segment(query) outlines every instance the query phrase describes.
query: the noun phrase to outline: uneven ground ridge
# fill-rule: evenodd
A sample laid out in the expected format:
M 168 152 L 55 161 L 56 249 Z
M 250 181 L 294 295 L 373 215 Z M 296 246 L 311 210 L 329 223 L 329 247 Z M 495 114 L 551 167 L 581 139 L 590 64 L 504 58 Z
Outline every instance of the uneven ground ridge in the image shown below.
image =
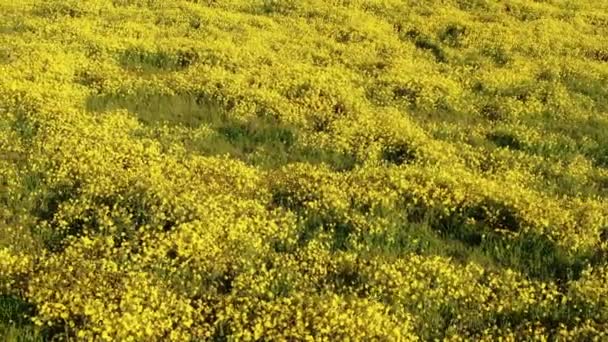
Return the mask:
M 49 0 L 0 0 L 0 341 L 433 341 L 437 340 L 512 341 L 606 341 L 608 328 L 608 0 Z

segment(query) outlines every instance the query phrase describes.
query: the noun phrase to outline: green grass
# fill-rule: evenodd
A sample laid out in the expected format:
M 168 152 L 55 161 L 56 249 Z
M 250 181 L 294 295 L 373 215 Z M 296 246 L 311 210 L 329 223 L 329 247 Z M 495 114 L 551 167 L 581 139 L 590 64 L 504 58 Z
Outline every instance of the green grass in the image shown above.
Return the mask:
M 43 337 L 39 332 L 36 327 L 32 326 L 22 327 L 18 327 L 12 324 L 8 324 L 0 323 L 0 340 L 7 342 L 25 342 L 44 341 Z
M 43 339 L 39 329 L 32 324 L 27 317 L 33 313 L 33 307 L 14 296 L 0 295 L 0 340 L 8 342 L 42 341 Z
M 154 73 L 166 71 L 177 71 L 185 69 L 196 62 L 199 57 L 197 53 L 188 50 L 174 52 L 164 51 L 148 51 L 137 48 L 129 48 L 119 58 L 121 66 L 127 70 L 138 71 L 145 73 Z
M 357 162 L 354 157 L 337 151 L 306 146 L 299 143 L 298 128 L 284 124 L 273 118 L 258 116 L 245 121 L 229 117 L 222 105 L 206 97 L 187 94 L 173 96 L 150 94 L 138 94 L 130 96 L 108 95 L 90 97 L 86 104 L 87 111 L 102 112 L 124 109 L 135 115 L 149 129 L 163 125 L 193 129 L 205 125 L 213 130 L 213 134 L 201 139 L 193 139 L 186 134 L 184 130 L 175 130 L 176 136 L 172 137 L 172 141 L 179 140 L 190 152 L 210 156 L 227 154 L 250 164 L 264 168 L 274 168 L 294 162 L 305 162 L 313 164 L 325 163 L 336 170 L 348 170 L 353 168 Z
M 163 124 L 184 126 L 190 128 L 195 128 L 202 124 L 221 125 L 227 118 L 221 105 L 212 99 L 190 94 L 173 95 L 153 94 L 142 92 L 131 95 L 125 95 L 117 94 L 92 96 L 85 102 L 86 109 L 92 112 L 100 112 L 118 110 L 124 109 L 136 115 L 138 119 L 146 125 Z

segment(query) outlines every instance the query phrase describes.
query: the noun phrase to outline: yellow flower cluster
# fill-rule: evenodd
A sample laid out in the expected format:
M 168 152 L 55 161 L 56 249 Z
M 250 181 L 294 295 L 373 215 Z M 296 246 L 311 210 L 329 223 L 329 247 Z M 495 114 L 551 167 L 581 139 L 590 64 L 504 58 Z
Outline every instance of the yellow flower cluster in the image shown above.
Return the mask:
M 32 269 L 32 259 L 27 255 L 12 252 L 11 250 L 5 247 L 5 248 L 0 249 L 0 255 L 1 259 L 0 264 L 0 291 L 7 292 L 11 292 L 11 290 L 16 289 L 21 285 L 16 282 L 22 277 L 30 273 Z
M 32 308 L 27 320 L 46 338 L 89 341 L 304 340 L 308 341 L 525 340 L 604 340 L 608 329 L 608 88 L 608 7 L 600 1 L 551 1 L 255 0 L 190 1 L 186 0 L 0 0 L 0 331 L 25 313 L 10 311 L 9 302 Z

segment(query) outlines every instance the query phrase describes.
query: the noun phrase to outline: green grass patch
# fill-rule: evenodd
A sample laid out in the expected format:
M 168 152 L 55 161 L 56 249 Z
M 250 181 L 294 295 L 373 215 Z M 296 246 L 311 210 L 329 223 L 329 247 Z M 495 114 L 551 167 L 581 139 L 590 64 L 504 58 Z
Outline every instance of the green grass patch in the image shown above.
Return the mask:
M 29 317 L 34 313 L 33 306 L 25 302 L 19 298 L 15 296 L 9 295 L 0 295 L 0 323 L 8 324 L 12 324 L 16 326 L 21 326 L 25 325 L 30 324 Z
M 180 95 L 168 95 L 150 94 L 143 92 L 130 95 L 122 95 L 116 94 L 92 96 L 87 99 L 85 106 L 88 111 L 95 112 L 100 112 L 120 110 L 126 110 L 136 115 L 138 119 L 147 125 L 157 125 L 161 124 L 185 126 L 189 128 L 194 128 L 199 126 L 204 123 L 214 125 L 219 125 L 226 121 L 227 119 L 221 106 L 215 101 L 198 96 L 188 94 Z
M 119 57 L 119 62 L 122 67 L 128 70 L 139 71 L 145 73 L 154 73 L 166 71 L 177 71 L 185 69 L 197 62 L 199 58 L 199 54 L 192 50 L 168 51 L 150 51 L 140 48 L 135 47 L 125 50 Z
M 458 219 L 444 219 L 431 223 L 432 227 L 441 235 L 443 239 L 460 241 L 466 248 L 460 249 L 464 252 L 463 259 L 480 259 L 491 260 L 493 264 L 502 268 L 510 268 L 525 274 L 530 278 L 561 283 L 578 279 L 585 266 L 595 262 L 593 255 L 583 252 L 576 254 L 569 253 L 547 237 L 533 232 L 520 233 L 515 236 L 506 235 L 490 229 L 484 224 L 467 224 Z
M 33 306 L 14 296 L 4 295 L 0 295 L 0 340 L 8 342 L 16 342 L 43 341 L 40 331 L 33 325 L 29 318 L 33 314 L 34 310 Z
M 35 326 L 18 327 L 14 325 L 10 324 L 6 324 L 0 323 L 0 340 L 6 342 L 32 342 L 45 341 L 42 335 L 39 331 Z
M 150 130 L 163 125 L 171 127 L 180 127 L 185 129 L 174 129 L 176 137 L 171 137 L 170 141 L 180 141 L 184 147 L 191 152 L 203 155 L 222 155 L 227 154 L 250 164 L 266 168 L 275 168 L 289 163 L 304 162 L 315 164 L 325 163 L 336 170 L 350 170 L 358 163 L 355 157 L 341 152 L 298 144 L 299 132 L 298 128 L 284 124 L 273 118 L 256 116 L 245 121 L 229 116 L 223 106 L 217 102 L 205 97 L 185 94 L 173 96 L 167 95 L 137 94 L 131 96 L 109 95 L 91 96 L 86 103 L 86 109 L 92 112 L 114 111 L 124 109 L 135 115 Z M 192 138 L 191 132 L 203 125 L 208 127 L 214 132 L 203 137 Z

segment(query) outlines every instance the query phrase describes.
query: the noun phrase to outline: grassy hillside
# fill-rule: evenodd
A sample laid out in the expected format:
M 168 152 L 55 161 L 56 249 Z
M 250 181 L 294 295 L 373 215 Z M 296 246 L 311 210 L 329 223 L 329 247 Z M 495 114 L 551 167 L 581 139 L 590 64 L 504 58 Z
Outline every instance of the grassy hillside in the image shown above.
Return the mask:
M 423 340 L 605 340 L 608 329 L 608 1 L 602 0 L 169 0 L 0 0 L 0 341 L 103 340 L 113 341 L 354 340 L 406 341 Z

